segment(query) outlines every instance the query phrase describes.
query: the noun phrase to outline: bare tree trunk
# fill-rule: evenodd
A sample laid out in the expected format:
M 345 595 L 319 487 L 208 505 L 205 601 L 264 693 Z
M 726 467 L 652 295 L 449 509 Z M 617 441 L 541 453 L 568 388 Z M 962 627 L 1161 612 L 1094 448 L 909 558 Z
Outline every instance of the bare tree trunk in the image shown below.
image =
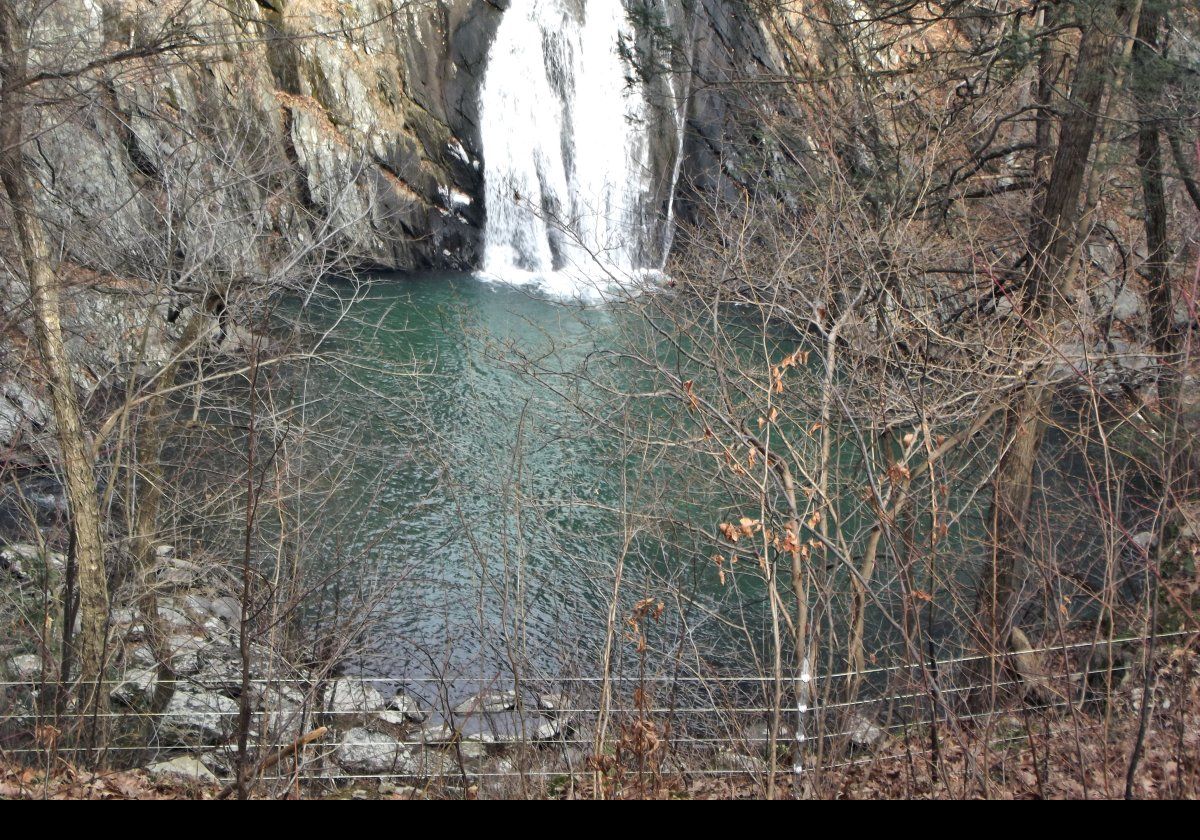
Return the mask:
M 1197 210 L 1200 210 L 1200 185 L 1193 176 L 1191 168 L 1186 158 L 1178 131 L 1178 125 L 1172 121 L 1168 121 L 1165 126 L 1168 141 L 1176 167 L 1178 176 L 1183 183 L 1188 194 Z
M 1005 445 L 993 482 L 989 522 L 992 538 L 992 553 L 989 571 L 980 583 L 979 616 L 984 623 L 986 652 L 1000 654 L 1005 648 L 1016 608 L 1016 583 L 1021 565 L 1027 553 L 1027 521 L 1032 493 L 1033 475 L 1045 428 L 1045 417 L 1050 405 L 1050 391 L 1033 383 L 1018 393 L 1005 414 L 1003 437 Z
M 165 439 L 163 424 L 168 394 L 175 385 L 180 363 L 199 338 L 204 320 L 203 314 L 197 311 L 190 319 L 174 350 L 172 357 L 153 384 L 156 389 L 148 401 L 136 433 L 134 462 L 136 473 L 134 508 L 134 528 L 131 541 L 132 552 L 141 585 L 139 596 L 139 611 L 147 631 L 148 643 L 158 665 L 155 691 L 151 703 L 151 713 L 157 713 L 166 708 L 174 689 L 175 674 L 171 666 L 171 655 L 167 632 L 158 610 L 157 590 L 151 577 L 155 568 L 158 525 L 163 496 L 160 458 Z
M 1100 9 L 1095 20 L 1085 20 L 1066 114 L 1062 119 L 1058 143 L 1047 188 L 1039 198 L 1032 225 L 1028 273 L 1023 295 L 1027 347 L 1053 338 L 1053 313 L 1063 298 L 1062 284 L 1070 267 L 1077 212 L 1091 149 L 1096 135 L 1099 113 L 1109 76 L 1110 55 L 1118 29 L 1113 12 Z M 993 482 L 992 504 L 989 519 L 993 543 L 991 563 L 980 584 L 978 598 L 985 651 L 995 654 L 1005 649 L 1015 608 L 1016 571 L 1026 554 L 1027 517 L 1032 491 L 1033 475 L 1052 395 L 1044 385 L 1034 382 L 1017 392 L 1005 416 L 1003 449 Z
M 77 566 L 80 597 L 80 627 L 78 650 L 85 704 L 80 707 L 94 714 L 98 729 L 93 729 L 93 745 L 102 745 L 107 695 L 101 684 L 105 661 L 105 640 L 108 611 L 107 582 L 101 521 L 95 481 L 95 466 L 85 434 L 74 389 L 71 364 L 63 337 L 59 289 L 23 156 L 23 97 L 21 87 L 27 72 L 27 52 L 22 24 L 12 0 L 0 0 L 0 72 L 7 92 L 0 103 L 0 175 L 10 206 L 12 224 L 28 280 L 33 310 L 36 342 L 52 404 L 62 461 Z
M 1051 103 L 1062 60 L 1061 52 L 1056 49 L 1054 38 L 1042 37 L 1039 46 L 1035 98 L 1038 108 L 1036 112 L 1035 149 L 1033 169 L 1040 197 L 1049 179 L 1048 168 L 1053 141 L 1052 135 L 1053 123 Z M 1048 5 L 1041 7 L 1038 12 L 1039 28 L 1046 29 L 1054 24 L 1054 6 Z
M 1174 303 L 1168 266 L 1167 213 L 1159 120 L 1156 115 L 1162 84 L 1162 68 L 1153 65 L 1160 58 L 1158 39 L 1161 22 L 1161 11 L 1150 5 L 1141 19 L 1134 55 L 1134 88 L 1138 117 L 1137 148 L 1136 160 L 1140 176 L 1144 206 L 1143 218 L 1147 255 L 1142 270 L 1148 284 L 1149 326 L 1158 363 L 1157 384 L 1164 452 L 1162 472 L 1167 485 L 1163 489 L 1169 505 L 1172 490 L 1168 477 L 1188 475 L 1186 445 L 1180 432 L 1178 420 L 1180 407 L 1179 333 L 1174 324 Z

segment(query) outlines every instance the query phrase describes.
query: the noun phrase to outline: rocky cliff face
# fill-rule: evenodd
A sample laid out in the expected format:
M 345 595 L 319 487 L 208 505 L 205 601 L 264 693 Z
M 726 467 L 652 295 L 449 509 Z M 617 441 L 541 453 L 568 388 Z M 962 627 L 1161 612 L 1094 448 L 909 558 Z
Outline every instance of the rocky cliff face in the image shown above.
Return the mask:
M 364 265 L 393 269 L 477 267 L 485 213 L 477 109 L 488 48 L 507 0 L 171 0 L 56 0 L 30 20 L 33 70 L 66 76 L 41 85 L 31 111 L 27 161 L 35 173 L 44 219 L 69 271 L 67 320 L 84 390 L 127 368 L 166 357 L 181 310 L 203 305 L 201 292 L 228 276 L 268 285 L 296 247 L 329 247 Z M 747 125 L 726 103 L 724 83 L 771 69 L 772 53 L 757 19 L 740 0 L 626 0 L 638 36 L 635 64 L 659 113 L 652 153 L 664 226 L 671 211 L 674 176 L 698 190 L 721 189 L 750 142 Z M 28 330 L 9 318 L 0 375 L 0 443 L 45 424 Z M 73 71 L 124 50 L 133 57 L 75 76 Z M 138 54 L 163 36 L 186 50 Z M 19 311 L 19 297 L 5 294 L 4 311 Z
M 491 37 L 507 3 L 502 0 L 236 0 L 221 3 L 191 1 L 175 21 L 205 42 L 201 66 L 178 64 L 170 54 L 114 67 L 108 75 L 106 99 L 69 115 L 48 110 L 34 161 L 40 171 L 48 215 L 57 226 L 69 257 L 100 270 L 137 273 L 158 246 L 165 206 L 205 184 L 224 216 L 223 226 L 269 230 L 291 238 L 336 233 L 335 239 L 358 259 L 387 268 L 471 268 L 477 264 L 479 232 L 483 223 L 482 156 L 476 125 L 477 97 Z M 676 166 L 678 127 L 670 97 L 690 93 L 683 175 L 702 187 L 712 184 L 738 127 L 722 100 L 721 84 L 769 66 L 771 57 L 753 16 L 740 1 L 633 0 L 630 15 L 640 27 L 650 89 L 665 103 L 655 165 L 667 171 Z M 59 0 L 39 22 L 47 60 L 60 62 L 64 43 L 83 60 L 148 39 L 173 20 L 140 0 Z M 171 247 L 184 255 L 212 250 L 188 237 L 211 236 L 211 228 L 183 219 L 180 206 L 165 208 L 181 220 Z M 253 244 L 234 234 L 229 240 L 242 243 L 221 255 L 242 271 L 254 263 Z
M 169 54 L 112 68 L 107 83 L 107 100 L 76 114 L 47 113 L 37 157 L 48 209 L 75 261 L 109 269 L 123 264 L 132 271 L 155 235 L 164 233 L 164 213 L 182 222 L 172 247 L 184 254 L 212 250 L 189 237 L 212 235 L 210 227 L 186 219 L 196 208 L 184 205 L 205 185 L 228 226 L 274 231 L 286 236 L 320 236 L 323 224 L 331 227 L 340 243 L 360 260 L 394 268 L 471 265 L 483 210 L 477 201 L 481 165 L 473 134 L 474 96 L 489 35 L 501 10 L 491 3 L 462 0 L 411 2 L 404 0 L 234 0 L 228 3 L 191 2 L 181 23 L 204 42 L 200 63 L 178 64 Z M 147 40 L 169 23 L 147 14 L 146 4 L 127 0 L 62 0 L 42 22 L 47 58 L 73 35 L 85 43 L 80 59 Z M 252 259 L 251 253 L 225 255 L 232 261 Z
M 211 228 L 186 219 L 179 192 L 205 185 L 220 204 L 234 249 L 223 257 L 253 262 L 251 230 L 291 236 L 319 235 L 326 225 L 355 258 L 387 268 L 472 268 L 478 261 L 479 232 L 483 222 L 477 95 L 491 36 L 507 3 L 499 0 L 239 0 L 187 3 L 182 20 L 153 12 L 141 0 L 59 0 L 39 22 L 47 62 L 62 63 L 64 49 L 82 61 L 145 40 L 170 23 L 182 24 L 206 43 L 199 66 L 179 64 L 170 54 L 118 66 L 108 73 L 107 98 L 67 115 L 48 109 L 34 160 L 40 172 L 48 215 L 59 229 L 68 257 L 101 270 L 143 271 L 163 230 L 164 203 L 178 220 L 172 250 L 186 253 L 209 250 L 189 236 L 211 235 Z M 684 166 L 700 186 L 712 183 L 736 126 L 728 118 L 719 87 L 748 66 L 770 61 L 756 22 L 741 3 L 710 0 L 694 7 L 679 0 L 638 2 L 630 4 L 652 61 L 671 50 L 677 91 L 692 94 Z M 674 168 L 678 127 L 667 113 L 654 159 L 664 169 Z M 655 90 L 667 88 L 661 72 L 652 82 Z M 288 198 L 307 212 L 289 212 Z
M 688 111 L 677 204 L 678 215 L 690 221 L 696 203 L 711 193 L 732 199 L 742 187 L 752 189 L 765 171 L 772 169 L 772 151 L 763 145 L 763 125 L 777 110 L 795 106 L 779 95 L 781 88 L 771 83 L 784 71 L 785 57 L 777 47 L 769 24 L 750 3 L 703 0 L 691 16 L 676 25 L 687 32 L 688 58 Z

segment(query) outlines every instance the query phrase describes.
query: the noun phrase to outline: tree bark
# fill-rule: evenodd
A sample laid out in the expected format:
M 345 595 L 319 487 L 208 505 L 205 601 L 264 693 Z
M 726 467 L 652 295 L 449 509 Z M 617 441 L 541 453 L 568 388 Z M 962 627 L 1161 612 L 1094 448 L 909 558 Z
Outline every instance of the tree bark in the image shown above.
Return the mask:
M 1020 291 L 1022 314 L 1026 323 L 1024 350 L 1035 350 L 1041 342 L 1054 340 L 1054 314 L 1065 299 L 1063 286 L 1070 268 L 1079 201 L 1098 124 L 1100 109 L 1110 75 L 1110 58 L 1117 32 L 1116 15 L 1103 4 L 1096 12 L 1096 19 L 1081 21 L 1082 34 L 1066 112 L 1061 121 L 1058 142 L 1046 190 L 1037 197 L 1031 228 L 1026 283 Z M 992 540 L 991 568 L 984 573 L 977 596 L 985 652 L 996 655 L 1005 651 L 1016 607 L 1017 573 L 1028 552 L 1027 529 L 1035 466 L 1053 393 L 1035 378 L 1015 394 L 1005 415 L 1002 452 L 993 481 L 989 522 Z
M 37 214 L 31 180 L 23 158 L 24 108 L 21 82 L 27 74 L 27 51 L 22 23 L 12 0 L 0 0 L 0 73 L 9 92 L 0 102 L 0 176 L 9 204 L 12 227 L 26 273 L 34 319 L 35 338 L 56 423 L 78 573 L 80 628 L 77 645 L 83 704 L 95 723 L 90 740 L 93 746 L 102 745 L 107 695 L 101 684 L 105 663 L 105 641 L 108 613 L 107 572 L 93 457 L 85 435 L 74 387 L 71 363 L 63 336 L 60 291 L 41 221 Z
M 1191 168 L 1184 154 L 1182 142 L 1179 136 L 1177 125 L 1168 122 L 1165 126 L 1168 141 L 1176 167 L 1178 176 L 1183 183 L 1188 194 L 1197 210 L 1200 210 L 1200 186 L 1192 175 Z
M 22 25 L 11 0 L 0 0 L 0 73 L 11 90 L 0 103 L 0 172 L 29 288 L 37 350 L 43 366 L 54 415 L 71 518 L 71 533 L 78 567 L 79 589 L 79 622 L 78 651 L 80 684 L 83 692 L 81 708 L 95 717 L 90 740 L 95 747 L 103 743 L 104 714 L 108 705 L 108 692 L 103 690 L 104 644 L 108 621 L 108 583 L 100 509 L 96 493 L 96 470 L 80 416 L 66 343 L 62 337 L 61 298 L 41 219 L 37 215 L 30 177 L 24 161 L 24 101 L 18 82 L 25 77 L 27 56 Z
M 1156 381 L 1160 409 L 1159 416 L 1164 451 L 1161 469 L 1164 482 L 1163 492 L 1170 505 L 1172 477 L 1187 475 L 1187 447 L 1179 428 L 1180 406 L 1180 335 L 1174 321 L 1174 301 L 1168 262 L 1167 211 L 1161 142 L 1161 124 L 1157 114 L 1163 81 L 1162 68 L 1156 65 L 1160 57 L 1159 38 L 1161 11 L 1150 5 L 1142 17 L 1134 50 L 1134 89 L 1138 120 L 1136 163 L 1139 171 L 1143 197 L 1143 222 L 1147 254 L 1141 270 L 1146 280 L 1150 329 L 1158 367 Z
M 185 356 L 194 349 L 203 329 L 204 315 L 198 312 L 192 315 L 175 347 L 171 358 L 157 378 L 156 390 L 149 399 L 138 423 L 135 438 L 135 496 L 132 506 L 135 512 L 131 545 L 140 583 L 139 608 L 143 624 L 147 629 L 148 643 L 158 665 L 156 686 L 150 708 L 153 713 L 161 712 L 167 705 L 174 690 L 175 674 L 171 665 L 171 654 L 167 630 L 159 614 L 157 592 L 152 577 L 157 559 L 155 552 L 159 530 L 159 518 L 163 501 L 161 455 L 165 440 L 164 428 L 168 394 L 176 384 L 179 368 Z

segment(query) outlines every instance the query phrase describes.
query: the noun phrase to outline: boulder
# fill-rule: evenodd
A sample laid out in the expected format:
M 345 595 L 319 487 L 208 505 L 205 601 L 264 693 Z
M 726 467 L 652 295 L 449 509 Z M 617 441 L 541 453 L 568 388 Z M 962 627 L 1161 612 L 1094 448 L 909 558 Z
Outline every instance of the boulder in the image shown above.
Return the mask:
M 139 615 L 137 610 L 132 607 L 125 607 L 112 610 L 110 614 L 110 621 L 113 628 L 119 628 L 126 629 L 135 624 L 139 621 Z
M 155 581 L 159 587 L 167 589 L 189 589 L 197 587 L 202 581 L 204 574 L 204 568 L 196 563 L 177 558 L 171 557 L 160 563 L 156 570 Z
M 240 619 L 240 602 L 232 596 L 218 596 L 214 597 L 190 591 L 183 599 L 183 605 L 192 616 L 208 630 L 218 633 L 238 626 Z
M 236 762 L 236 747 L 219 748 L 201 753 L 199 757 L 204 766 L 219 779 L 230 779 L 235 776 Z
M 381 694 L 374 687 L 360 679 L 348 678 L 340 678 L 330 683 L 326 693 L 326 710 L 332 716 L 355 716 L 362 717 L 385 709 L 386 702 Z
M 171 599 L 160 599 L 159 604 L 159 617 L 163 631 L 174 636 L 195 636 L 197 631 L 202 624 L 188 616 L 182 605 Z M 141 640 L 147 638 L 147 631 L 139 612 L 132 607 L 114 611 L 112 619 L 114 625 L 127 627 L 125 637 L 129 640 Z
M 212 599 L 209 605 L 210 610 L 213 615 L 230 627 L 235 627 L 240 623 L 241 607 L 240 601 L 232 596 L 219 596 Z
M 231 645 L 212 644 L 201 647 L 197 652 L 197 666 L 189 675 L 189 681 L 209 691 L 232 697 L 240 696 L 242 684 L 242 669 L 239 650 Z M 251 678 L 255 678 L 255 669 L 252 664 Z
M 864 714 L 855 712 L 848 717 L 846 727 L 847 734 L 850 742 L 854 747 L 862 749 L 869 748 L 877 745 L 883 741 L 886 735 L 885 731 L 873 720 Z
M 285 686 L 271 686 L 261 694 L 261 710 L 256 719 L 271 741 L 290 741 L 303 735 L 304 728 L 312 728 L 311 711 L 306 717 L 304 696 Z
M 187 634 L 172 634 L 168 640 L 168 648 L 171 654 L 171 668 L 177 676 L 190 676 L 200 672 L 203 662 L 200 652 L 205 648 L 206 642 L 205 638 Z
M 427 724 L 409 738 L 416 743 L 436 745 L 443 745 L 452 742 L 456 735 L 454 728 L 445 722 Z
M 715 769 L 727 772 L 738 772 L 752 775 L 766 773 L 768 769 L 768 763 L 760 758 L 743 754 L 726 749 L 722 749 L 717 752 L 715 759 Z
M 272 681 L 265 684 L 260 700 L 261 707 L 265 709 L 288 706 L 301 707 L 305 705 L 307 697 L 304 691 L 294 683 L 279 681 Z
M 0 547 L 0 571 L 7 571 L 18 580 L 24 580 L 36 570 L 47 567 L 52 571 L 62 571 L 66 565 L 66 557 L 60 553 L 40 550 L 36 545 L 16 543 Z
M 1133 290 L 1128 288 L 1122 288 L 1112 303 L 1112 314 L 1115 319 L 1123 321 L 1132 321 L 1141 319 L 1145 312 L 1145 304 L 1143 298 Z
M 537 698 L 539 709 L 545 712 L 557 712 L 562 711 L 568 708 L 568 701 L 566 695 L 560 693 L 553 692 L 539 694 Z
M 193 617 L 201 621 L 210 616 L 212 607 L 212 599 L 202 594 L 195 592 L 184 593 L 181 603 L 184 609 Z
M 470 697 L 455 707 L 454 714 L 462 716 L 470 716 L 480 712 L 487 713 L 500 713 L 513 709 L 516 704 L 517 697 L 515 692 L 510 690 L 486 692 Z
M 157 674 L 156 669 L 152 667 L 146 668 L 138 667 L 127 672 L 123 678 L 110 692 L 110 696 L 113 700 L 126 706 L 134 707 L 150 700 L 157 682 Z
M 378 791 L 379 795 L 401 799 L 417 799 L 421 798 L 421 789 L 417 787 L 408 785 L 396 785 L 385 781 L 378 784 Z
M 751 726 L 746 733 L 746 741 L 757 749 L 766 750 L 770 740 L 771 727 L 769 722 L 762 721 Z M 781 721 L 775 735 L 777 743 L 783 743 L 791 741 L 794 737 L 794 733 L 791 727 Z
M 481 730 L 462 735 L 462 743 L 478 743 L 486 746 L 501 743 L 501 739 L 496 733 L 485 730 Z
M 218 783 L 218 779 L 205 765 L 200 759 L 193 756 L 181 756 L 169 760 L 155 763 L 146 768 L 149 775 L 153 778 L 173 777 L 193 782 L 214 784 Z
M 342 768 L 352 773 L 376 774 L 393 773 L 404 775 L 408 772 L 411 755 L 407 747 L 393 737 L 380 733 L 373 732 L 361 727 L 356 727 L 346 732 L 335 750 L 335 759 Z
M 222 741 L 235 730 L 239 706 L 234 700 L 212 693 L 195 693 L 178 689 L 173 694 L 160 720 L 159 734 L 164 743 L 183 745 L 215 744 Z
M 397 732 L 401 730 L 408 724 L 408 720 L 402 712 L 391 709 L 386 709 L 379 712 L 375 713 L 375 719 L 380 725 L 378 728 L 386 732 Z
M 41 657 L 35 654 L 22 654 L 10 658 L 7 663 L 6 672 L 13 681 L 28 684 L 35 684 L 41 681 L 43 671 Z
M 26 581 L 27 575 L 23 567 L 21 558 L 11 551 L 9 547 L 0 550 L 0 573 L 5 573 L 18 581 Z
M 203 617 L 200 625 L 206 637 L 215 640 L 225 640 L 231 638 L 227 634 L 230 628 L 216 616 L 208 615 Z
M 403 693 L 398 691 L 388 705 L 388 709 L 401 713 L 406 720 L 413 723 L 424 723 L 429 717 L 427 712 L 421 709 L 415 700 Z
M 159 618 L 163 627 L 172 632 L 176 632 L 193 629 L 201 623 L 193 619 L 188 613 L 184 602 L 165 598 L 159 600 L 158 609 Z
M 488 753 L 487 746 L 484 742 L 473 738 L 466 738 L 457 743 L 457 754 L 461 756 L 464 761 L 479 761 L 485 759 Z
M 532 713 L 526 714 L 516 710 L 488 713 L 466 717 L 456 721 L 458 731 L 463 740 L 476 740 L 494 747 L 556 737 L 570 722 L 570 715 L 559 715 L 552 717 Z
M 563 735 L 569 722 L 569 717 L 560 716 L 556 716 L 545 721 L 537 726 L 535 730 L 530 734 L 533 740 L 538 741 L 546 741 L 555 740 L 559 738 Z
M 188 676 L 190 681 L 208 690 L 234 697 L 240 696 L 242 689 L 242 666 L 240 649 L 233 640 L 205 643 L 197 652 L 199 667 Z M 272 666 L 276 659 L 269 648 L 252 642 L 249 648 L 251 689 L 254 694 L 253 703 L 256 707 L 262 703 L 268 677 L 272 672 Z M 272 682 L 272 687 L 280 696 L 285 696 L 295 705 L 303 705 L 303 695 L 285 684 Z
M 147 645 L 136 645 L 126 649 L 125 654 L 125 662 L 127 666 L 134 666 L 142 668 L 151 668 L 156 666 L 156 661 L 153 653 Z
M 253 713 L 251 719 L 251 728 L 252 738 L 264 737 L 269 743 L 285 745 L 293 742 L 314 728 L 311 717 L 306 718 L 302 709 L 288 708 Z
M 1150 531 L 1143 531 L 1133 535 L 1129 540 L 1141 556 L 1150 556 L 1157 543 L 1157 535 Z
M 457 761 L 453 755 L 441 750 L 424 749 L 413 752 L 407 764 L 407 775 L 413 778 L 428 779 L 455 775 L 459 775 L 459 769 Z

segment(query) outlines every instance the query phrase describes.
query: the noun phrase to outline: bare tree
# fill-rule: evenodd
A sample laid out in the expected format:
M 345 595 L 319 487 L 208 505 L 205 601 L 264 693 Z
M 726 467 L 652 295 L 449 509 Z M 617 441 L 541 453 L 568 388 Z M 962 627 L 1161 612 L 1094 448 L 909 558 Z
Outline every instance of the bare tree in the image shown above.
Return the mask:
M 0 4 L 0 74 L 3 78 L 3 95 L 0 104 L 0 170 L 29 288 L 39 352 L 49 386 L 70 509 L 73 563 L 78 572 L 81 626 L 78 646 L 81 683 L 87 688 L 81 708 L 93 711 L 102 726 L 107 708 L 107 695 L 102 686 L 108 609 L 107 570 L 93 456 L 75 394 L 74 371 L 63 337 L 59 282 L 35 202 L 25 162 L 26 145 L 24 112 L 26 90 L 31 81 L 25 32 L 29 22 L 21 18 L 13 2 Z

